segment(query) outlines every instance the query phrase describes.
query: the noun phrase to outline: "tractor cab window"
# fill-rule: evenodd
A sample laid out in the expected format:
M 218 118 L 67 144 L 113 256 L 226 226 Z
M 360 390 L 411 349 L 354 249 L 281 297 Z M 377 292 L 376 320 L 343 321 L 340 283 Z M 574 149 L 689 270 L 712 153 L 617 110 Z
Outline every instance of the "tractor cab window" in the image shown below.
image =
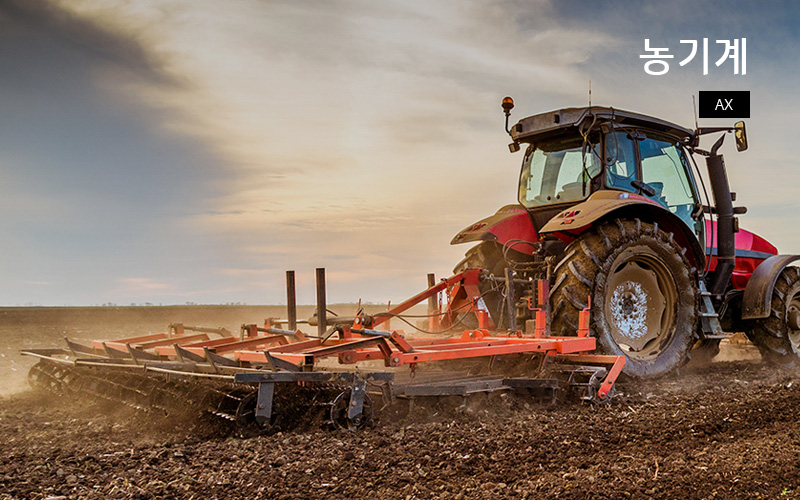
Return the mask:
M 641 161 L 642 180 L 654 190 L 655 194 L 649 197 L 660 203 L 685 221 L 691 228 L 694 224 L 691 215 L 695 202 L 692 187 L 687 175 L 689 167 L 683 152 L 674 142 L 658 140 L 649 137 L 639 142 L 639 150 Z
M 571 139 L 545 142 L 530 145 L 523 161 L 519 187 L 519 201 L 528 208 L 543 205 L 584 200 L 590 193 L 590 181 L 601 172 L 600 163 L 593 151 L 600 149 L 590 142 L 584 143 L 583 138 L 571 138 Z
M 656 135 L 651 137 L 641 131 L 619 130 L 605 136 L 606 185 L 610 188 L 636 193 L 654 200 L 684 220 L 689 227 L 696 227 L 696 222 L 690 216 L 696 204 L 694 192 L 689 176 L 690 167 L 684 152 L 675 141 L 660 138 Z
M 638 193 L 638 189 L 632 185 L 636 178 L 636 161 L 634 140 L 629 135 L 626 131 L 617 131 L 610 134 L 606 135 L 605 159 L 606 167 L 606 183 L 608 187 L 619 189 L 634 193 Z

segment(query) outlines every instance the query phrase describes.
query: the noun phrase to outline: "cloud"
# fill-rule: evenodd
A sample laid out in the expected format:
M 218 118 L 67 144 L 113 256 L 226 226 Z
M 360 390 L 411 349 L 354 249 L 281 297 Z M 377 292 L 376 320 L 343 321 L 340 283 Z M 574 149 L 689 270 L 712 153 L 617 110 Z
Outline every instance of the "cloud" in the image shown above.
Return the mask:
M 115 26 L 105 26 L 98 20 L 82 16 L 80 10 L 74 11 L 47 0 L 6 0 L 0 3 L 0 21 L 12 27 L 25 26 L 46 34 L 60 43 L 73 45 L 102 59 L 109 64 L 122 68 L 151 83 L 173 85 L 177 84 L 162 69 L 156 54 L 144 48 L 139 41 L 136 33 L 119 33 Z M 73 7 L 79 3 L 70 3 Z
M 121 291 L 127 293 L 134 293 L 158 291 L 169 289 L 169 285 L 158 282 L 150 278 L 123 278 L 118 280 L 118 282 L 121 286 Z
M 791 177 L 791 106 L 780 106 L 781 92 L 795 80 L 796 38 L 779 12 L 759 12 L 684 2 L 682 11 L 667 3 L 632 8 L 628 2 L 611 2 L 601 8 L 588 1 L 442 1 L 432 2 L 349 0 L 320 1 L 112 0 L 12 0 L 0 4 L 3 27 L 35 26 L 60 44 L 89 55 L 90 62 L 71 88 L 80 89 L 59 99 L 51 86 L 45 100 L 31 98 L 16 116 L 36 115 L 41 121 L 28 122 L 31 150 L 52 149 L 54 168 L 1 152 L 18 168 L 4 167 L 8 195 L 0 205 L 11 210 L 18 202 L 32 213 L 18 224 L 7 223 L 9 234 L 23 234 L 14 254 L 24 255 L 27 248 L 58 248 L 45 256 L 53 269 L 67 269 L 62 260 L 84 257 L 80 272 L 105 274 L 112 293 L 152 293 L 153 301 L 189 295 L 213 302 L 282 300 L 284 268 L 312 274 L 314 267 L 329 267 L 335 300 L 393 298 L 416 292 L 428 271 L 446 275 L 467 248 L 448 246 L 453 233 L 515 200 L 520 156 L 508 155 L 499 100 L 510 93 L 518 103 L 512 119 L 551 109 L 585 104 L 591 78 L 595 102 L 629 108 L 686 124 L 691 122 L 691 93 L 711 83 L 751 86 L 768 114 L 751 127 L 751 150 L 735 162 L 746 166 L 729 174 L 742 194 L 765 204 L 771 195 L 792 201 L 790 184 L 770 190 L 764 172 Z M 748 80 L 675 71 L 662 81 L 647 78 L 638 59 L 644 37 L 735 37 L 759 27 L 766 43 L 753 38 Z M 146 123 L 145 139 L 98 118 L 101 108 Z M 42 65 L 20 47 L 17 64 Z M 44 234 L 58 234 L 58 245 L 45 245 Z M 96 141 L 74 141 L 75 129 Z M 784 64 L 776 64 L 765 48 L 774 49 Z M 171 145 L 168 153 L 157 154 L 159 141 Z M 760 213 L 753 223 L 761 226 L 767 218 Z M 80 211 L 84 199 L 95 202 Z

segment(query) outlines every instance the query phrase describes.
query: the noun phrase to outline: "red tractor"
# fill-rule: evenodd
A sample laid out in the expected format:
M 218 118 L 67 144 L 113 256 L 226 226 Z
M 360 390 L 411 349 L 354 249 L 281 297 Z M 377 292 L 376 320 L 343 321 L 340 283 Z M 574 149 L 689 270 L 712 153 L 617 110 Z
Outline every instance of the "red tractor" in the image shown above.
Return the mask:
M 549 313 L 553 335 L 575 335 L 580 311 L 591 305 L 591 331 L 603 352 L 626 356 L 625 373 L 635 377 L 653 377 L 672 371 L 694 357 L 713 358 L 726 332 L 744 331 L 768 361 L 785 365 L 797 362 L 800 343 L 800 271 L 787 265 L 799 259 L 800 255 L 779 255 L 776 247 L 754 233 L 740 229 L 736 215 L 746 213 L 745 207 L 734 207 L 722 154 L 717 154 L 727 132 L 734 132 L 738 152 L 748 148 L 744 123 L 723 127 L 690 129 L 646 115 L 605 107 L 567 108 L 523 118 L 509 130 L 508 119 L 514 102 L 508 97 L 503 102 L 512 153 L 525 148 L 519 184 L 519 204 L 508 205 L 457 234 L 451 243 L 481 242 L 470 249 L 456 271 L 476 266 L 485 270 L 481 283 L 482 307 L 488 310 L 495 327 L 516 329 L 531 317 L 528 308 L 536 280 L 545 280 L 550 289 Z M 710 203 L 694 155 L 704 156 L 714 203 Z M 698 148 L 701 135 L 722 133 L 709 152 Z

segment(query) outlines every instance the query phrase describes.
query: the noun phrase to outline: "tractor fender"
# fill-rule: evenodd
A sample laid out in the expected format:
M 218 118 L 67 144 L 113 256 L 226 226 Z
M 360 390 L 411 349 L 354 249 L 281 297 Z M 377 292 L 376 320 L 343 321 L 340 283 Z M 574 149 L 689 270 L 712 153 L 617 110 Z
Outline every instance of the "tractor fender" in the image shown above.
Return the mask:
M 774 255 L 761 262 L 755 270 L 747 283 L 742 300 L 742 319 L 759 319 L 769 317 L 771 310 L 771 301 L 774 287 L 781 272 L 791 263 L 800 259 L 800 255 Z
M 685 222 L 659 203 L 649 198 L 632 193 L 608 190 L 594 192 L 586 201 L 566 209 L 552 218 L 539 230 L 540 235 L 551 234 L 568 243 L 599 222 L 615 218 L 626 219 L 640 219 L 647 222 L 656 223 L 663 229 L 672 233 L 681 247 L 691 249 L 689 260 L 699 269 L 705 265 L 705 251 L 697 236 Z
M 538 240 L 538 235 L 524 206 L 517 204 L 502 207 L 493 215 L 477 222 L 459 232 L 451 241 L 450 245 L 478 241 L 495 241 L 503 246 L 513 244 L 516 251 L 531 253 L 534 249 L 534 245 Z

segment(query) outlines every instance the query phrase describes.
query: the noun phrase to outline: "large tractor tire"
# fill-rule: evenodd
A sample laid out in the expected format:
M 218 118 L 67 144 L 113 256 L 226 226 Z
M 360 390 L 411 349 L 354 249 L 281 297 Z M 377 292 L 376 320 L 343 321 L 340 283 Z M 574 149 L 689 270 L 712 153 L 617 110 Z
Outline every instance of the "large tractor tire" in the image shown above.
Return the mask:
M 778 365 L 789 366 L 800 364 L 800 269 L 793 267 L 786 267 L 779 276 L 772 293 L 770 317 L 753 321 L 751 330 L 747 332 L 748 337 L 757 346 L 765 360 Z
M 496 242 L 486 241 L 478 244 L 467 251 L 464 259 L 455 266 L 454 273 L 458 273 L 470 268 L 479 268 L 486 269 L 491 274 L 497 277 L 504 277 L 506 264 L 503 257 L 502 246 Z M 503 287 L 494 285 L 483 280 L 479 286 L 485 306 L 496 327 L 501 328 L 508 323 Z M 470 312 L 466 317 L 460 319 L 460 325 L 469 328 L 477 328 L 477 318 Z
M 557 265 L 551 292 L 552 330 L 554 335 L 576 335 L 580 311 L 587 307 L 587 299 L 591 296 L 591 329 L 602 352 L 626 356 L 625 374 L 639 378 L 660 376 L 682 366 L 687 360 L 694 341 L 698 323 L 698 289 L 695 271 L 685 257 L 687 250 L 674 241 L 673 234 L 662 230 L 657 225 L 635 220 L 617 220 L 602 223 L 567 246 L 564 259 Z

